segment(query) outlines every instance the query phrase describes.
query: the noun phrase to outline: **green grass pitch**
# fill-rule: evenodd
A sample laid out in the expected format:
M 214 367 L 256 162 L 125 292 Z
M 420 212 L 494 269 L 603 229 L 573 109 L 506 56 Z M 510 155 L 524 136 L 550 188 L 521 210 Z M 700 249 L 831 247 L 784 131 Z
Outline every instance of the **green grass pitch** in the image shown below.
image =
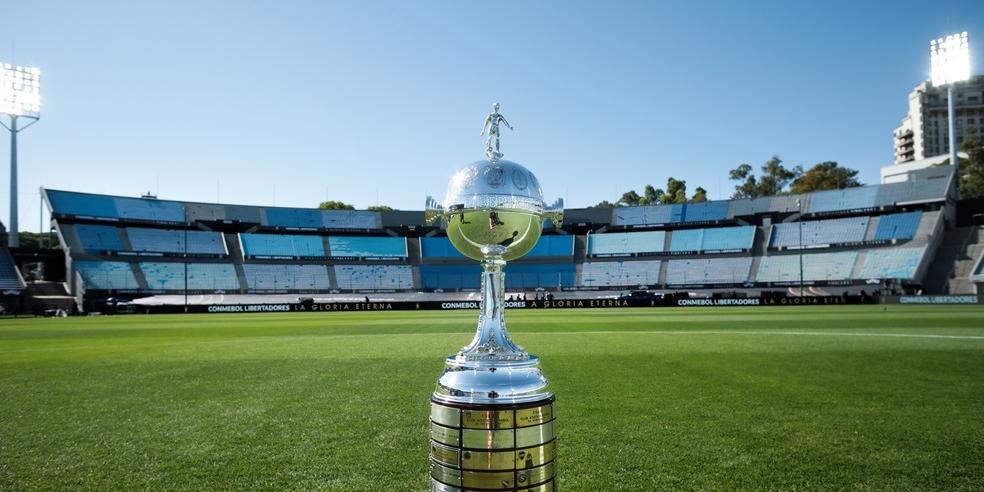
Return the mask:
M 625 309 L 510 311 L 507 316 L 513 339 L 538 356 L 558 398 L 559 487 L 565 491 L 716 489 L 979 489 L 984 486 L 984 307 L 847 306 L 843 307 Z M 425 490 L 428 485 L 427 402 L 445 357 L 470 341 L 478 312 L 397 312 L 136 316 L 0 320 L 0 489 L 129 490 Z

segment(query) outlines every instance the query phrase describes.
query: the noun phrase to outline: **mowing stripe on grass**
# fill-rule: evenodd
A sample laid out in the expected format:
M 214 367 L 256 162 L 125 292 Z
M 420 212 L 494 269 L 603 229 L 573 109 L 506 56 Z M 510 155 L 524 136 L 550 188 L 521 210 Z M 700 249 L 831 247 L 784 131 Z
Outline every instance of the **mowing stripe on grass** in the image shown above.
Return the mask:
M 840 332 L 777 331 L 745 331 L 677 330 L 673 331 L 667 330 L 641 330 L 607 331 L 600 331 L 541 332 L 518 332 L 524 334 L 535 334 L 539 335 L 552 334 L 568 335 L 573 334 L 606 334 L 610 333 L 621 334 L 635 333 L 640 334 L 658 334 L 681 335 L 697 334 L 706 335 L 773 335 L 794 336 L 798 335 L 809 336 L 841 336 L 874 337 L 918 338 L 937 339 L 951 339 L 984 340 L 984 336 L 962 335 L 911 334 L 891 333 Z
M 612 334 L 623 335 L 628 334 L 651 335 L 733 335 L 764 336 L 777 335 L 782 336 L 857 337 L 929 339 L 952 340 L 967 340 L 984 341 L 984 336 L 966 335 L 916 334 L 892 333 L 791 331 L 738 331 L 704 330 L 598 330 L 594 331 L 517 331 L 521 335 L 599 335 Z M 154 344 L 139 344 L 125 345 L 130 348 L 142 348 L 221 344 L 236 344 L 291 340 L 296 341 L 330 338 L 395 337 L 420 336 L 446 336 L 457 332 L 423 332 L 419 333 L 405 333 L 335 334 L 293 336 L 289 335 L 279 336 L 248 337 L 218 340 L 202 340 L 183 342 L 173 342 Z M 65 347 L 43 347 L 0 350 L 1 353 L 51 352 L 92 349 L 106 349 L 108 345 L 84 345 Z

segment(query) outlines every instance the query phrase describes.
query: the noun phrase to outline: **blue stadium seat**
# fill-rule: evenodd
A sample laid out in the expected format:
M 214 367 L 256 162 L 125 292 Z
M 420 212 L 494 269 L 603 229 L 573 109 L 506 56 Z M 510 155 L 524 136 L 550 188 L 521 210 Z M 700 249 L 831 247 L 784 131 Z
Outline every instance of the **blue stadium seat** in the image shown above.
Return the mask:
M 727 284 L 743 284 L 748 280 L 752 258 L 725 258 L 669 260 L 665 282 L 669 285 Z
M 588 255 L 595 256 L 615 256 L 642 253 L 655 253 L 663 251 L 666 233 L 662 231 L 649 231 L 645 232 L 612 233 L 592 234 L 588 235 Z
M 244 232 L 240 237 L 245 255 L 255 257 L 304 257 L 317 258 L 326 256 L 323 243 L 322 236 L 312 235 L 250 234 Z
M 190 231 L 141 228 L 130 227 L 126 230 L 133 251 L 181 254 L 185 252 L 184 240 L 186 235 L 188 240 L 187 253 L 194 254 L 208 254 L 223 255 L 227 253 L 223 237 L 220 233 L 212 231 L 188 230 Z
M 653 225 L 673 223 L 682 221 L 683 211 L 683 205 L 657 205 L 653 206 L 645 206 L 619 207 L 614 209 L 613 225 Z
M 380 228 L 381 219 L 379 212 L 367 211 L 341 210 L 321 210 L 323 227 L 334 229 L 376 229 Z
M 226 210 L 226 206 L 219 204 L 215 204 L 193 203 L 184 203 L 185 212 L 189 222 L 200 221 L 216 221 L 227 220 Z
M 310 209 L 270 207 L 264 209 L 266 218 L 264 225 L 279 227 L 310 228 L 323 228 L 324 224 L 321 212 L 320 210 Z
M 816 213 L 847 210 L 857 210 L 871 208 L 876 206 L 876 197 L 879 191 L 879 185 L 869 186 L 814 192 L 812 198 L 809 209 L 809 213 Z
M 410 289 L 414 288 L 412 267 L 408 265 L 334 265 L 338 289 L 369 290 Z
M 695 252 L 700 251 L 703 238 L 704 229 L 686 229 L 682 230 L 675 230 L 671 232 L 671 239 L 670 252 Z
M 134 290 L 140 288 L 129 263 L 114 261 L 75 261 L 74 266 L 82 277 L 87 289 L 126 290 Z
M 907 240 L 911 239 L 915 236 L 922 217 L 922 211 L 884 215 L 880 217 L 874 238 L 876 240 Z
M 124 251 L 124 247 L 117 227 L 113 226 L 78 224 L 74 226 L 84 251 L 96 254 L 107 251 Z
M 801 207 L 806 203 L 801 201 L 804 199 L 804 195 L 778 195 L 780 196 L 764 197 L 756 200 L 764 200 L 768 202 L 768 210 L 774 212 L 785 212 L 783 213 L 799 212 Z
M 268 264 L 243 264 L 244 272 L 249 289 L 262 290 L 325 290 L 331 288 L 326 265 Z
M 720 227 L 697 229 L 676 230 L 671 232 L 671 252 L 716 252 L 729 251 L 733 252 L 751 249 L 754 240 L 755 226 L 738 226 L 736 227 Z
M 869 216 L 836 219 L 819 220 L 777 224 L 773 225 L 771 247 L 776 248 L 784 247 L 793 248 L 800 246 L 800 229 L 802 226 L 802 247 L 828 246 L 836 244 L 859 243 L 864 241 L 869 221 Z
M 379 229 L 379 213 L 370 211 L 342 210 L 326 210 L 276 207 L 268 207 L 264 209 L 265 220 L 261 223 L 268 226 L 294 228 L 314 228 L 319 229 L 323 228 L 346 229 Z
M 534 248 L 525 256 L 529 257 L 566 257 L 573 256 L 574 236 L 568 235 L 564 236 L 541 236 Z M 435 258 L 460 258 L 464 257 L 450 242 L 447 237 L 442 236 L 438 237 L 424 237 L 420 238 L 422 253 L 422 257 Z
M 67 215 L 112 218 L 118 218 L 116 204 L 113 197 L 108 196 L 50 190 L 45 190 L 52 208 L 53 213 Z
M 633 287 L 642 285 L 655 286 L 659 284 L 660 260 L 637 260 L 633 261 L 587 262 L 582 265 L 581 286 L 590 287 Z
M 709 228 L 703 229 L 703 238 L 701 246 L 701 251 L 705 252 L 726 251 L 738 251 L 751 249 L 753 245 L 756 229 L 754 226 L 740 226 L 736 227 L 731 227 Z
M 443 235 L 438 237 L 424 237 L 420 238 L 422 252 L 422 256 L 426 258 L 464 258 L 464 256 L 453 246 L 448 238 Z
M 575 265 L 571 263 L 545 264 L 528 264 L 511 262 L 506 265 L 505 274 L 506 289 L 523 289 L 569 287 L 573 287 L 575 283 Z
M 167 222 L 178 223 L 185 222 L 185 216 L 182 204 L 178 202 L 169 201 L 145 198 L 130 198 L 116 197 L 114 199 L 119 219 L 141 220 L 159 222 Z
M 541 236 L 535 246 L 525 257 L 568 257 L 573 256 L 574 240 L 574 236 L 568 235 L 563 235 L 559 236 Z
M 949 179 L 928 179 L 930 180 L 909 181 L 901 183 L 886 184 L 879 186 L 875 201 L 877 206 L 891 206 L 902 203 L 930 202 L 945 200 Z
M 925 251 L 925 247 L 899 247 L 868 250 L 859 275 L 859 279 L 912 279 L 915 275 Z
M 690 222 L 718 221 L 727 219 L 730 205 L 730 201 L 724 200 L 720 201 L 708 201 L 704 202 L 687 204 L 682 207 L 683 213 L 683 222 Z
M 260 224 L 261 222 L 261 209 L 257 207 L 238 205 L 225 205 L 225 220 L 236 221 L 243 223 Z
M 420 271 L 422 288 L 427 289 L 476 289 L 480 287 L 481 275 L 481 268 L 476 264 L 470 264 L 466 265 L 420 265 Z
M 755 199 L 750 198 L 735 200 L 734 216 L 748 216 L 768 212 L 773 210 L 771 206 L 772 197 L 760 197 Z
M 331 256 L 336 257 L 381 258 L 405 258 L 407 254 L 407 247 L 406 238 L 400 237 L 372 237 L 350 236 L 329 236 L 329 247 L 331 251 Z
M 240 288 L 235 268 L 231 263 L 188 263 L 187 268 L 187 289 L 192 290 L 236 290 Z M 149 290 L 185 290 L 185 264 L 180 262 L 140 262 L 139 266 L 145 277 Z
M 825 253 L 803 254 L 803 281 L 834 281 L 850 279 L 859 253 L 853 251 L 847 252 Z M 763 257 L 760 261 L 758 271 L 755 278 L 755 282 L 797 282 L 800 277 L 800 255 L 793 254 L 789 255 L 775 255 Z

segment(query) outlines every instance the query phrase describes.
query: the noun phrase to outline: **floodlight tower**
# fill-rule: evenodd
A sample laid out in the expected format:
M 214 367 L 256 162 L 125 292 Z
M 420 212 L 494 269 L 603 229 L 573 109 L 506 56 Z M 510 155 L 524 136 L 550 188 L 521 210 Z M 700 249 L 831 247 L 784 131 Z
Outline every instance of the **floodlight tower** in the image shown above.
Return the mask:
M 970 78 L 970 62 L 968 38 L 968 32 L 949 35 L 944 38 L 935 39 L 930 42 L 931 68 L 931 79 L 934 86 L 946 85 L 948 93 L 948 122 L 950 161 L 954 168 L 955 174 L 959 170 L 957 152 L 958 151 L 955 130 L 955 106 L 954 87 L 955 83 L 965 81 Z
M 2 63 L 0 67 L 0 113 L 10 118 L 9 126 L 1 120 L 0 123 L 11 133 L 10 202 L 9 241 L 9 247 L 19 247 L 18 215 L 17 134 L 37 122 L 40 117 L 40 70 L 35 67 L 25 67 Z M 18 129 L 18 122 L 21 118 L 31 120 L 25 125 Z

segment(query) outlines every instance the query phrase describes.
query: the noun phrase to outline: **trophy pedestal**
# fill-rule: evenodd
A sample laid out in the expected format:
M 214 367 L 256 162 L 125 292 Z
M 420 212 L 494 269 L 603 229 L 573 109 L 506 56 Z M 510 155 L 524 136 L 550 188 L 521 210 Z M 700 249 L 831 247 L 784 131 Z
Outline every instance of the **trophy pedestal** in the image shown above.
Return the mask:
M 554 461 L 556 448 L 554 395 L 547 393 L 537 400 L 520 403 L 458 403 L 441 399 L 436 395 L 431 401 L 430 428 L 430 448 L 431 492 L 447 492 L 497 490 L 505 491 L 553 492 L 554 488 L 555 466 Z

